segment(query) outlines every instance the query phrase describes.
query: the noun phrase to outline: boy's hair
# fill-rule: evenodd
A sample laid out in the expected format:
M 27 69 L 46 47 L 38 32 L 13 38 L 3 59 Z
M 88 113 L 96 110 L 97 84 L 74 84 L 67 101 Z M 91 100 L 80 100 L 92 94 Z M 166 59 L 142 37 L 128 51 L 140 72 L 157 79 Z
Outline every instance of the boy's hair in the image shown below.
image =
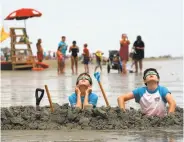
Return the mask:
M 89 81 L 90 85 L 92 85 L 92 80 L 91 76 L 87 73 L 81 73 L 78 77 L 76 82 L 76 86 L 78 84 L 79 80 L 78 80 L 81 76 L 85 75 L 89 77 L 91 81 Z
M 147 79 L 146 78 L 145 76 L 147 72 L 152 71 L 156 72 L 157 74 L 158 79 L 160 79 L 160 78 L 159 74 L 155 68 L 149 68 L 145 70 L 143 76 L 143 80 Z M 144 84 L 147 86 L 147 83 Z
M 76 41 L 73 41 L 72 44 L 76 44 Z

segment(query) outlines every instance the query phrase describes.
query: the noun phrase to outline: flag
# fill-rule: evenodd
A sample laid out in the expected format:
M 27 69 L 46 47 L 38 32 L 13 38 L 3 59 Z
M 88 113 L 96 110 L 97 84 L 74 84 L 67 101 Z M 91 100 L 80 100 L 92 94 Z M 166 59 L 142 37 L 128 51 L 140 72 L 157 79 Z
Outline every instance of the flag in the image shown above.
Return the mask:
M 10 37 L 9 33 L 8 33 L 4 31 L 4 27 L 2 27 L 0 34 L 0 42 L 2 42 L 8 38 Z

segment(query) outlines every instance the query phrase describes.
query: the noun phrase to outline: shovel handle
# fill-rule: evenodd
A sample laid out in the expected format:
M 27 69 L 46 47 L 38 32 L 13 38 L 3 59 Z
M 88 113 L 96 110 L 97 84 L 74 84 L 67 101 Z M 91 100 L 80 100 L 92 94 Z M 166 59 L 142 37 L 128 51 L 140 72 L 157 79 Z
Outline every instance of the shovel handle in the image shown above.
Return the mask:
M 54 111 L 52 103 L 49 91 L 47 85 L 45 85 L 45 88 L 48 98 L 50 104 L 51 112 L 55 112 Z
M 103 95 L 104 99 L 106 103 L 106 106 L 110 106 L 108 101 L 104 90 L 101 84 L 101 82 L 98 82 L 99 85 Z

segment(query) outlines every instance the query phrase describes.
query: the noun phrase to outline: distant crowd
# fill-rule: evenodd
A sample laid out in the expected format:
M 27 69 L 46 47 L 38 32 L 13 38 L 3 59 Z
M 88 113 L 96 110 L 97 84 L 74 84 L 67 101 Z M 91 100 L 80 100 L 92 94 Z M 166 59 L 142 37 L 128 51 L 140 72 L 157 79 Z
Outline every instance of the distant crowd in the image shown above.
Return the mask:
M 57 67 L 58 74 L 62 74 L 65 72 L 65 68 L 66 64 L 65 64 L 67 56 L 66 55 L 66 54 L 68 50 L 70 54 L 71 52 L 71 66 L 72 74 L 78 74 L 78 63 L 79 59 L 78 55 L 79 51 L 79 48 L 76 41 L 73 41 L 71 46 L 68 49 L 68 45 L 66 43 L 66 37 L 62 35 L 61 40 L 58 45 L 58 50 L 57 48 L 56 56 L 57 60 L 58 68 Z M 91 59 L 90 53 L 88 48 L 88 44 L 86 43 L 84 43 L 83 48 L 83 52 L 82 54 L 83 56 L 84 72 L 89 73 L 89 63 Z M 41 45 L 42 42 L 41 39 L 38 39 L 38 41 L 36 45 L 37 49 L 37 58 L 39 62 L 42 62 L 44 57 L 44 54 L 43 49 Z M 96 61 L 96 63 L 95 72 L 99 67 L 102 71 L 102 64 L 101 66 L 102 57 L 103 53 L 99 50 L 95 52 Z M 56 54 L 52 55 L 55 56 L 55 55 Z

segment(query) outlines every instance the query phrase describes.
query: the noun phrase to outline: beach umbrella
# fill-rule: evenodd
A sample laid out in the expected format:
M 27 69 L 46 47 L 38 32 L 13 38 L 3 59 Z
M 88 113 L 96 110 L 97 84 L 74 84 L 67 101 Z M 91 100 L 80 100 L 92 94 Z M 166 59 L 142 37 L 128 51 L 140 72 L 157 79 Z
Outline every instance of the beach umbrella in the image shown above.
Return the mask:
M 8 35 L 10 34 L 4 31 L 4 27 L 1 28 L 0 37 L 0 43 L 7 39 L 7 37 L 8 39 L 10 35 Z
M 26 29 L 26 19 L 34 17 L 41 17 L 42 15 L 42 13 L 34 9 L 30 8 L 21 8 L 23 9 L 19 9 L 15 11 L 14 11 L 8 15 L 5 19 L 6 20 L 15 20 L 13 19 L 20 20 L 24 20 L 24 24 Z

